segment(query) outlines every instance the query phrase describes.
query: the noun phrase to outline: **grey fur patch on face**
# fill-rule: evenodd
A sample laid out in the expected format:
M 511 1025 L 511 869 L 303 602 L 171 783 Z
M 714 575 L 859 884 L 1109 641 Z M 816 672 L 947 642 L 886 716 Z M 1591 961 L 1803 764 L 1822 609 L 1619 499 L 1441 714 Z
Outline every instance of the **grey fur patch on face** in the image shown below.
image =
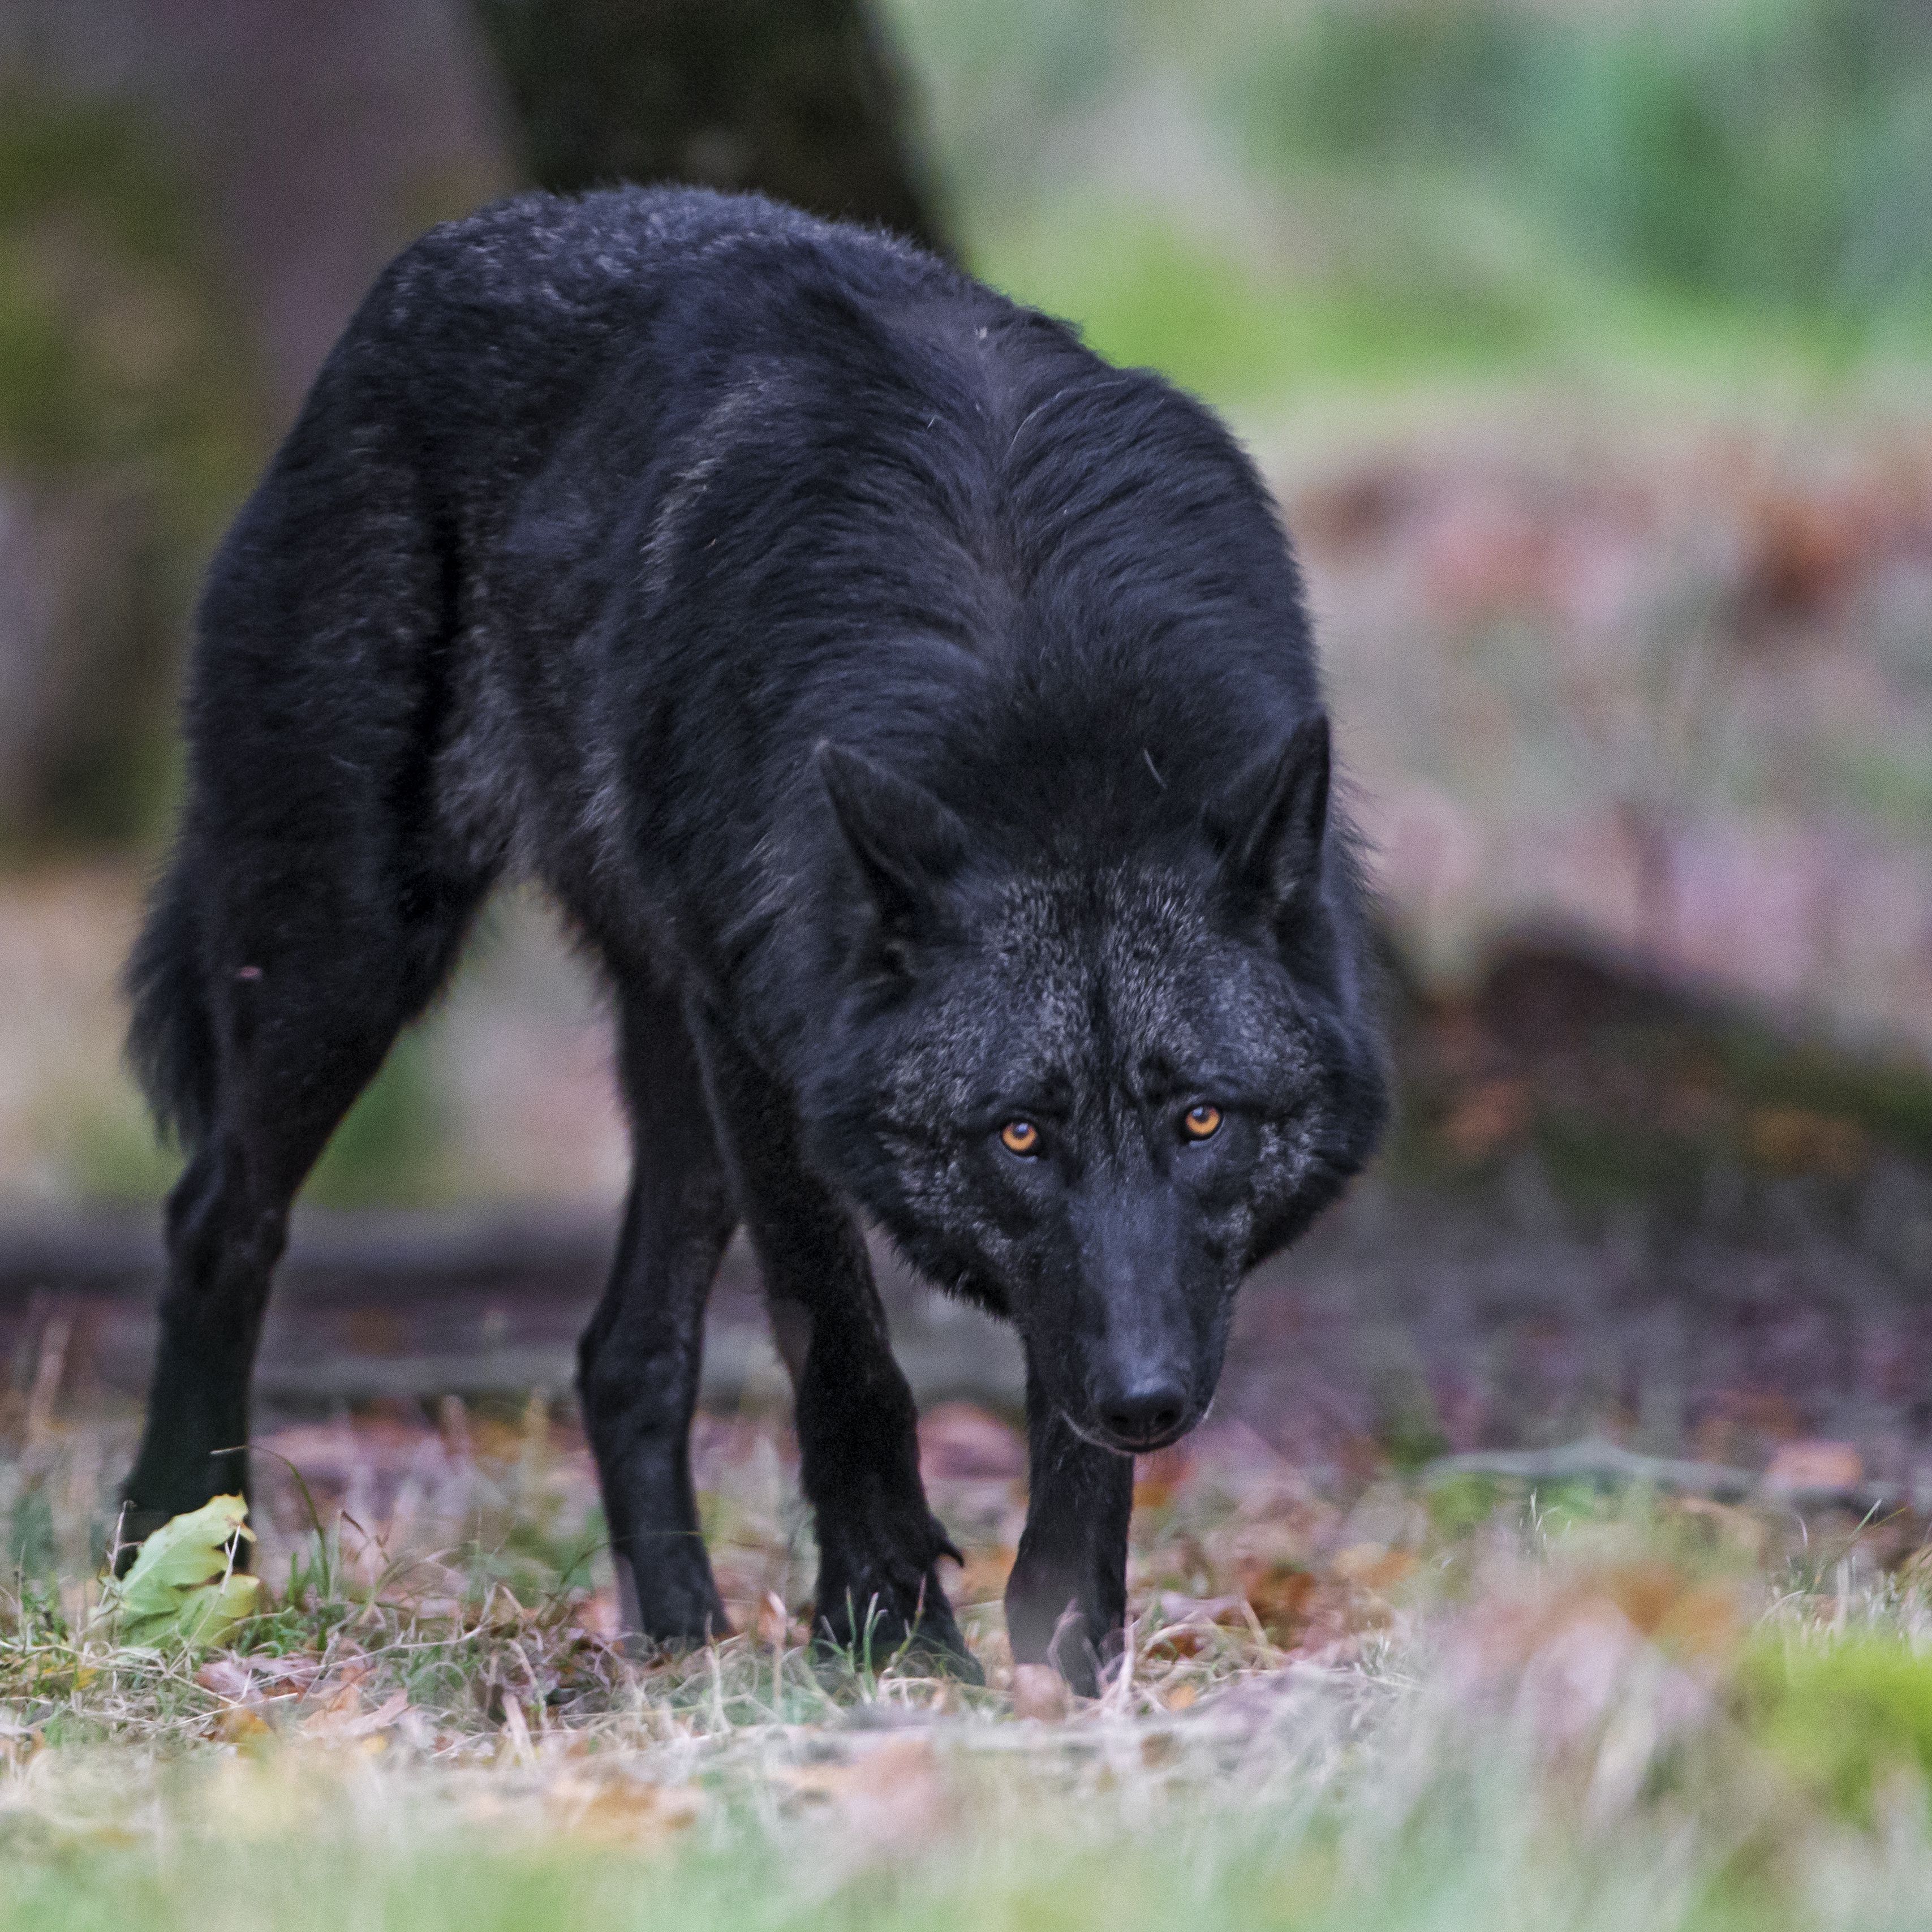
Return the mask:
M 1148 1104 L 1186 1089 L 1234 1086 L 1251 1102 L 1292 1106 L 1306 1083 L 1310 1054 L 1294 1024 L 1298 1011 L 1285 973 L 1257 949 L 1216 929 L 1200 884 L 1177 872 L 1126 866 L 1091 875 L 1023 875 L 1007 885 L 966 941 L 969 962 L 950 962 L 945 986 L 925 1010 L 887 1095 L 886 1118 L 929 1128 L 975 1116 L 1000 1090 L 1055 1096 L 1062 1107 L 1114 1134 Z
M 1306 1181 L 1319 1156 L 1322 1086 L 1316 1036 L 1286 970 L 1263 948 L 1220 929 L 1201 880 L 1178 871 L 1125 865 L 1096 874 L 1020 875 L 991 896 L 897 1031 L 878 1100 L 878 1131 L 907 1216 L 971 1250 L 988 1272 L 1010 1281 L 1038 1271 L 1038 1218 L 1024 1211 L 984 1143 L 1009 1115 L 1047 1123 L 1060 1176 L 1070 1190 L 1168 1185 L 1178 1112 L 1201 1100 L 1239 1117 L 1246 1170 L 1219 1190 L 1200 1231 L 1230 1286 L 1249 1252 L 1254 1232 Z

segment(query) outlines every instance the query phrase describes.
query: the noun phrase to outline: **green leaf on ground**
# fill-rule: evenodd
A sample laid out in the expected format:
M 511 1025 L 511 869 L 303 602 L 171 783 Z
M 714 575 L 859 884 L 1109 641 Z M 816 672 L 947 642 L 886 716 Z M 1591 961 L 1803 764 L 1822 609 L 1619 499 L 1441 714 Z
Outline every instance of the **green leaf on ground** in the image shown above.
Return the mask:
M 120 1644 L 156 1648 L 216 1646 L 259 1607 L 260 1579 L 235 1569 L 232 1544 L 237 1537 L 254 1540 L 242 1496 L 218 1496 L 199 1510 L 175 1516 L 148 1538 L 125 1576 L 110 1583 L 104 1595 L 99 1622 Z

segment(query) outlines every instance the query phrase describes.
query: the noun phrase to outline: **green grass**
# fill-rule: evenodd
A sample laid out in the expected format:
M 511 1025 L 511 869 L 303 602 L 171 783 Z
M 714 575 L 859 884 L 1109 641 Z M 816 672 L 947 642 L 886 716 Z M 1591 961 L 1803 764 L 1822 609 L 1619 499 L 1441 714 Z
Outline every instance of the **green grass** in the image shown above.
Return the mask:
M 1078 324 L 1091 346 L 1115 362 L 1157 368 L 1187 388 L 1226 406 L 1292 401 L 1315 384 L 1375 382 L 1497 370 L 1553 337 L 1552 320 L 1538 303 L 1470 279 L 1418 278 L 1405 287 L 1345 276 L 1315 283 L 1258 260 L 1162 212 L 1096 196 L 1056 201 L 1030 219 L 993 227 L 980 239 L 974 266 L 1006 292 Z
M 1100 1700 L 1051 1720 L 1016 1718 L 992 1582 L 1012 1499 L 969 1484 L 936 1497 L 969 1554 L 963 1618 L 992 1680 L 985 1690 L 811 1655 L 802 1645 L 794 1523 L 768 1478 L 775 1438 L 753 1428 L 708 1474 L 719 1566 L 747 1634 L 684 1658 L 631 1661 L 590 1628 L 581 1455 L 532 1408 L 518 1428 L 464 1424 L 472 1478 L 456 1540 L 425 1521 L 271 1538 L 274 1606 L 219 1659 L 113 1648 L 84 1634 L 84 1580 L 61 1565 L 88 1488 L 74 1469 L 111 1463 L 82 1426 L 36 1450 L 46 1523 L 0 1623 L 0 1928 L 996 1928 L 1139 1932 L 1197 1923 L 1316 1932 L 1795 1931 L 1917 1924 L 1932 1893 L 1932 1613 L 1912 1525 L 1858 1523 L 1583 1489 L 1550 1496 L 1498 1478 L 1436 1484 L 1399 1470 L 1326 1494 L 1209 1458 L 1154 1480 L 1136 1528 L 1132 1666 Z M 762 1562 L 788 1617 L 751 1628 Z
M 1828 391 L 1877 364 L 1919 368 L 1932 356 L 1931 32 L 1915 0 L 1729 0 L 1561 9 L 1518 0 L 1317 0 L 1288 8 L 1065 0 L 1049 8 L 957 9 L 929 0 L 896 0 L 894 23 L 930 104 L 944 178 L 973 266 L 1016 296 L 1079 322 L 1104 354 L 1162 369 L 1218 405 L 1279 410 L 1314 392 L 1484 379 L 1665 376 L 1762 395 L 1766 384 Z
M 1915 0 L 1711 0 L 1708 4 L 1557 9 L 1496 0 L 1391 0 L 1370 7 L 1325 2 L 1265 45 L 1237 92 L 1258 142 L 1284 166 L 1318 158 L 1378 174 L 1406 164 L 1464 175 L 1541 223 L 1552 238 L 1621 280 L 1833 322 L 1852 335 L 1903 331 L 1924 343 L 1932 316 L 1932 212 L 1922 189 L 1932 151 L 1926 87 L 1932 70 L 1932 24 Z
M 77 527 L 87 559 L 86 593 L 70 596 L 64 616 L 74 634 L 55 640 L 87 680 L 58 758 L 36 774 L 19 822 L 0 825 L 0 844 L 22 853 L 158 838 L 178 780 L 171 724 L 178 650 L 203 562 L 263 453 L 270 419 L 256 355 L 171 143 L 127 104 L 61 99 L 0 86 L 0 467 L 62 527 Z

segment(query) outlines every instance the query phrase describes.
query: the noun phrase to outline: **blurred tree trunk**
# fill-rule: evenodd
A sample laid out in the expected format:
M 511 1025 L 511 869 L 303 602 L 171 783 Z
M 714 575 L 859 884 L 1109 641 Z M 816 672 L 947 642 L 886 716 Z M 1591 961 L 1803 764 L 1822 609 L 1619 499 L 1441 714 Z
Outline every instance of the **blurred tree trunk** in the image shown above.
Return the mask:
M 476 0 L 517 122 L 524 172 L 538 185 L 566 193 L 616 182 L 681 181 L 726 189 L 754 189 L 824 215 L 882 225 L 945 253 L 948 240 L 908 128 L 907 88 L 866 0 Z
M 171 787 L 172 690 L 193 583 L 212 542 L 374 274 L 412 236 L 524 180 L 566 192 L 620 178 L 753 188 L 820 212 L 879 224 L 941 248 L 946 239 L 908 130 L 907 92 L 867 0 L 0 0 L 0 853 L 135 842 L 154 835 Z

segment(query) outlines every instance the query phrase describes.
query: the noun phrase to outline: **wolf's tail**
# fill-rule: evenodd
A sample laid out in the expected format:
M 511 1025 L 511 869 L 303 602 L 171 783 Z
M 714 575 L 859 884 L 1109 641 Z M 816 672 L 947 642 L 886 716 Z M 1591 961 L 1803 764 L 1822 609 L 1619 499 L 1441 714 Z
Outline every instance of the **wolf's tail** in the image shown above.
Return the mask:
M 203 1142 L 215 1108 L 217 1046 L 208 1003 L 189 868 L 178 856 L 150 902 L 146 922 L 125 968 L 123 986 L 132 1010 L 125 1054 L 160 1130 L 190 1152 Z

